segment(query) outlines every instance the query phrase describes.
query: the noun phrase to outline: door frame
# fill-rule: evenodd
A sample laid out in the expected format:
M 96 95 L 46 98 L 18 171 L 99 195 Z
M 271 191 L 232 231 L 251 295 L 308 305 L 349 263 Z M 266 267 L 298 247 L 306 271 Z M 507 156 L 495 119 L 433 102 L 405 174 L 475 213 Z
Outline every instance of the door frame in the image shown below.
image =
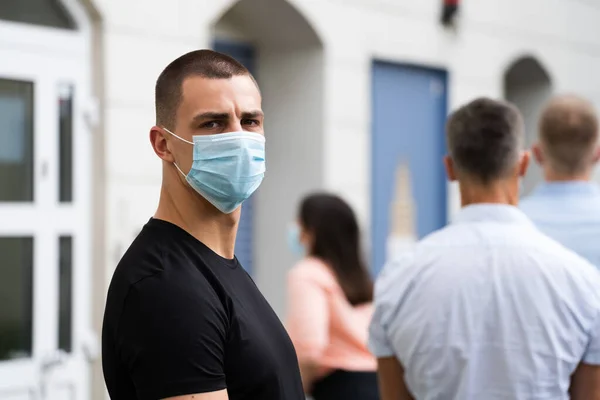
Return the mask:
M 32 202 L 0 202 L 0 236 L 7 237 L 24 236 L 33 237 L 33 253 L 32 353 L 30 358 L 26 359 L 0 361 L 0 393 L 16 394 L 22 390 L 33 396 L 41 396 L 45 385 L 46 391 L 67 384 L 72 399 L 87 399 L 91 395 L 90 377 L 91 367 L 87 356 L 96 344 L 92 327 L 92 301 L 91 278 L 92 269 L 91 242 L 92 225 L 91 212 L 92 167 L 91 132 L 85 117 L 91 97 L 89 72 L 90 62 L 89 26 L 82 6 L 73 0 L 61 0 L 79 25 L 79 30 L 73 31 L 0 20 L 0 78 L 13 80 L 33 82 L 33 173 L 34 197 Z M 63 82 L 74 87 L 72 118 L 73 158 L 72 167 L 73 200 L 69 203 L 59 203 L 59 86 Z M 71 330 L 72 352 L 58 360 L 59 262 L 59 236 L 72 236 Z M 59 362 L 47 375 L 42 374 L 43 365 L 53 361 Z

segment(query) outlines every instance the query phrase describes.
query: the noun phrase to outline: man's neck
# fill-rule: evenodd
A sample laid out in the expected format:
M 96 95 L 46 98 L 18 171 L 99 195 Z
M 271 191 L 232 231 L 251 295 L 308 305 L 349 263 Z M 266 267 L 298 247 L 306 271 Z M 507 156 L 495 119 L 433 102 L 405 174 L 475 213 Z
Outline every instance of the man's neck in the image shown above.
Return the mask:
M 581 173 L 569 174 L 565 174 L 557 172 L 549 168 L 544 168 L 544 177 L 546 182 L 569 182 L 573 181 L 580 182 L 589 182 L 591 179 L 592 173 L 591 169 Z
M 460 193 L 461 197 L 461 204 L 463 208 L 469 205 L 486 203 L 489 204 L 500 204 L 516 206 L 518 203 L 519 197 L 518 182 L 502 181 L 499 181 L 485 185 L 469 182 L 459 182 Z
M 240 211 L 236 210 L 231 214 L 224 214 L 220 212 L 204 199 L 199 196 L 192 188 L 176 184 L 172 187 L 166 188 L 163 183 L 158 208 L 154 217 L 177 225 L 222 257 L 229 259 L 234 258 L 234 247 L 239 219 Z

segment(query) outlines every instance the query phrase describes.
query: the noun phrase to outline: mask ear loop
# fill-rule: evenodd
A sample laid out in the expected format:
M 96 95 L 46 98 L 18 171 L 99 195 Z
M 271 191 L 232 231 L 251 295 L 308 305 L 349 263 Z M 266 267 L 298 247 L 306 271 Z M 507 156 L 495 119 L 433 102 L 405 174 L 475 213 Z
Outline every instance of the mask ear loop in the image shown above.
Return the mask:
M 166 127 L 162 126 L 163 129 L 170 134 L 176 138 L 184 142 L 189 144 L 194 145 L 194 143 L 182 138 L 169 130 Z M 173 164 L 182 175 L 187 179 L 187 175 L 184 173 L 183 172 L 177 164 L 176 162 L 173 162 Z
M 184 139 L 172 132 L 170 130 L 163 126 L 162 128 L 167 132 L 178 139 L 189 144 L 193 145 L 195 143 L 190 141 Z
M 182 175 L 183 177 L 187 179 L 187 175 L 184 173 L 183 172 L 177 164 L 178 163 L 173 162 L 173 164 L 176 168 Z

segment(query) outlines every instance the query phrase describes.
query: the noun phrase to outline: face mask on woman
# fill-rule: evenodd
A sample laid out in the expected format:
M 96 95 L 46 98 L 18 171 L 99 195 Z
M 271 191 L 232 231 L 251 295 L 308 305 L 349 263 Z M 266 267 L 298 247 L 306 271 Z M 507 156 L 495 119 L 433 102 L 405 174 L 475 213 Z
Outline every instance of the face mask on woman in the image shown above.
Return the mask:
M 300 227 L 296 224 L 292 224 L 288 229 L 288 246 L 291 252 L 296 256 L 302 257 L 306 256 L 306 249 L 304 245 L 300 240 Z

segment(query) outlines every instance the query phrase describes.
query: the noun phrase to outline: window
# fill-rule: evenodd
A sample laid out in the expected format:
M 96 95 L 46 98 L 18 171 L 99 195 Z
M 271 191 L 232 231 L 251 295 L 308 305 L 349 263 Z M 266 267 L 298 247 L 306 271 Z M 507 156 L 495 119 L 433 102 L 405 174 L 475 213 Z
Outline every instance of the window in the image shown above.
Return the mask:
M 0 361 L 14 359 L 30 357 L 32 352 L 33 304 L 33 237 L 0 237 L 0 254 L 2 254 L 2 262 L 0 266 Z
M 0 183 L 0 202 L 31 202 L 34 198 L 34 188 L 33 119 L 33 102 L 34 90 L 33 83 L 12 80 L 0 79 L 0 130 Z
M 59 88 L 59 177 L 59 201 L 62 203 L 73 201 L 73 88 L 69 85 L 61 85 Z
M 73 19 L 63 5 L 60 0 L 0 0 L 0 19 L 11 21 L 58 28 L 74 30 L 77 28 Z
M 59 330 L 58 335 L 59 345 L 58 347 L 66 352 L 71 352 L 72 348 L 72 280 L 73 276 L 72 261 L 73 241 L 71 236 L 61 236 L 59 239 Z

